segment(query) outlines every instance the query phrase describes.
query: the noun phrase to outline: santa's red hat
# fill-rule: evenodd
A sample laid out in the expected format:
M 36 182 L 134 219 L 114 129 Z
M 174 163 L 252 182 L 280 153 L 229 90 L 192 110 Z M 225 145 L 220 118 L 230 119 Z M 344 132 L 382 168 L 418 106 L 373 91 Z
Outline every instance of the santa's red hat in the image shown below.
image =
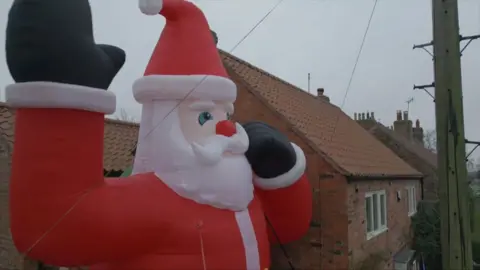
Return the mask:
M 233 102 L 236 98 L 236 86 L 229 78 L 221 60 L 207 21 L 202 11 L 194 4 L 184 0 L 139 0 L 142 12 L 148 15 L 160 14 L 166 18 L 166 25 L 154 50 L 143 77 L 137 80 L 132 87 L 135 99 L 141 103 L 156 100 L 182 100 L 186 98 L 193 98 Z

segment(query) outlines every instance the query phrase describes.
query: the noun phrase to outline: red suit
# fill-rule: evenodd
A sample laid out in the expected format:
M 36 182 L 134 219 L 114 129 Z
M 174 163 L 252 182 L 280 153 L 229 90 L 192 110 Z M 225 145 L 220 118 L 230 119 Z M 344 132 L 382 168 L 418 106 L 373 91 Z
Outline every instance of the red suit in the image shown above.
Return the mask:
M 266 224 L 264 214 L 268 217 L 280 240 L 286 242 L 299 238 L 308 230 L 311 214 L 311 192 L 307 179 L 303 177 L 289 187 L 270 191 L 256 190 L 256 195 L 248 209 L 248 214 L 217 209 L 206 205 L 200 205 L 176 195 L 153 174 L 144 174 L 116 179 L 104 179 L 102 162 L 104 119 L 104 114 L 84 111 L 57 109 L 18 109 L 16 120 L 15 150 L 13 156 L 11 184 L 11 228 L 14 241 L 20 252 L 49 264 L 69 266 L 90 265 L 107 262 L 91 269 L 148 269 L 152 270 L 197 269 L 204 269 L 263 269 L 269 266 L 269 243 L 278 242 Z M 243 238 L 256 237 L 257 247 L 244 247 Z M 259 266 L 247 268 L 247 263 L 253 265 L 258 261 Z M 248 218 L 254 227 L 248 227 Z

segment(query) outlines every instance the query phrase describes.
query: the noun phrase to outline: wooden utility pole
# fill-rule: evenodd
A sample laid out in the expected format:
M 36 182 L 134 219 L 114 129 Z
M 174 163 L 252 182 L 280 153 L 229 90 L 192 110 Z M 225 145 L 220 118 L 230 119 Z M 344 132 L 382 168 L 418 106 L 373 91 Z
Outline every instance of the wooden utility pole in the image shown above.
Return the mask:
M 435 87 L 436 124 L 437 138 L 438 168 L 439 182 L 442 256 L 443 260 L 443 269 L 471 270 L 473 266 L 471 243 L 470 217 L 468 207 L 468 198 L 466 164 L 465 159 L 466 155 L 465 144 L 462 88 L 461 75 L 461 55 L 457 0 L 432 0 L 433 14 L 433 35 Z

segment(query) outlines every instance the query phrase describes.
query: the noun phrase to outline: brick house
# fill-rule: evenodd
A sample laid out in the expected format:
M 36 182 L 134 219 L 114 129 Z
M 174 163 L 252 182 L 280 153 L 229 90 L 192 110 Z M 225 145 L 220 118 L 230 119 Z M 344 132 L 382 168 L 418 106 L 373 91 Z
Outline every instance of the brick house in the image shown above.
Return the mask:
M 307 173 L 312 185 L 314 194 L 314 212 L 310 231 L 302 240 L 289 244 L 285 248 L 296 269 L 360 269 L 359 265 L 381 257 L 381 261 L 378 269 L 393 269 L 392 257 L 408 244 L 410 224 L 409 214 L 420 197 L 420 183 L 423 175 L 402 160 L 336 106 L 330 103 L 328 98 L 320 89 L 316 95 L 312 95 L 250 64 L 227 53 L 220 51 L 224 64 L 232 79 L 237 84 L 238 92 L 234 118 L 238 121 L 260 120 L 268 123 L 285 133 L 289 138 L 303 149 L 307 157 Z M 105 170 L 110 172 L 110 176 L 117 176 L 132 163 L 132 149 L 137 139 L 137 125 L 113 120 L 105 120 Z M 12 125 L 14 111 L 4 106 L 0 111 L 0 130 L 8 142 L 9 148 L 13 143 Z M 286 257 L 278 246 L 272 249 L 272 269 L 289 269 Z M 11 244 L 7 241 L 0 246 L 0 253 L 7 248 L 13 258 Z M 4 199 L 8 171 L 2 180 L 2 203 Z M 4 231 L 0 231 L 8 241 L 8 225 L 2 224 Z
M 435 153 L 425 147 L 424 142 L 424 131 L 418 119 L 415 122 L 415 127 L 409 117 L 408 112 L 397 111 L 395 120 L 390 128 L 385 126 L 377 121 L 373 113 L 355 113 L 354 118 L 358 123 L 394 152 L 402 159 L 424 175 L 423 186 L 424 198 L 427 200 L 438 200 L 437 156 Z

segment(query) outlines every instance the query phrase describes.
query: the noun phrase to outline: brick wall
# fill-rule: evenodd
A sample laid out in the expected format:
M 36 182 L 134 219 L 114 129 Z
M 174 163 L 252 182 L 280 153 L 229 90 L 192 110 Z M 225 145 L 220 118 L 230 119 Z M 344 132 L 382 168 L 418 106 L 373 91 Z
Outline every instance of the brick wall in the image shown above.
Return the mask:
M 369 255 L 386 257 L 385 263 L 380 265 L 381 270 L 393 269 L 393 265 L 392 260 L 394 255 L 410 242 L 411 225 L 410 218 L 408 215 L 408 199 L 406 187 L 414 185 L 416 190 L 417 202 L 421 199 L 420 181 L 408 180 L 397 180 L 395 181 L 365 181 L 351 182 L 348 188 L 348 216 L 349 222 L 348 229 L 349 257 L 351 269 L 361 264 Z M 366 192 L 375 191 L 379 191 L 384 189 L 386 193 L 387 211 L 387 226 L 388 230 L 368 240 L 366 237 L 366 225 L 365 196 Z M 397 201 L 397 190 L 401 195 L 401 199 Z
M 321 234 L 321 269 L 336 270 L 344 270 L 348 268 L 348 253 L 349 249 L 348 236 L 349 225 L 348 224 L 347 199 L 348 193 L 347 182 L 344 176 L 334 172 L 329 178 L 324 178 L 319 180 L 319 190 L 318 194 L 320 202 L 319 212 L 320 216 Z
M 10 150 L 7 142 L 2 137 L 0 140 L 0 269 L 12 270 L 22 268 L 23 264 L 23 259 L 14 247 L 11 237 L 9 227 L 9 219 L 8 215 L 9 211 L 9 201 L 8 196 L 10 169 Z
M 346 180 L 334 170 L 324 159 L 317 155 L 311 146 L 307 144 L 302 135 L 293 130 L 284 117 L 271 109 L 263 99 L 247 89 L 241 80 L 232 72 L 230 77 L 236 82 L 238 89 L 238 96 L 235 105 L 235 112 L 233 116 L 236 121 L 243 122 L 255 120 L 268 123 L 288 136 L 290 140 L 302 148 L 307 158 L 307 174 L 314 192 L 313 219 L 312 225 L 308 233 L 303 239 L 285 246 L 288 254 L 292 259 L 296 269 L 332 269 L 346 269 L 348 262 L 347 254 L 348 250 L 347 244 L 348 238 L 347 230 L 346 199 Z M 288 262 L 279 246 L 272 248 L 272 269 L 289 269 Z

